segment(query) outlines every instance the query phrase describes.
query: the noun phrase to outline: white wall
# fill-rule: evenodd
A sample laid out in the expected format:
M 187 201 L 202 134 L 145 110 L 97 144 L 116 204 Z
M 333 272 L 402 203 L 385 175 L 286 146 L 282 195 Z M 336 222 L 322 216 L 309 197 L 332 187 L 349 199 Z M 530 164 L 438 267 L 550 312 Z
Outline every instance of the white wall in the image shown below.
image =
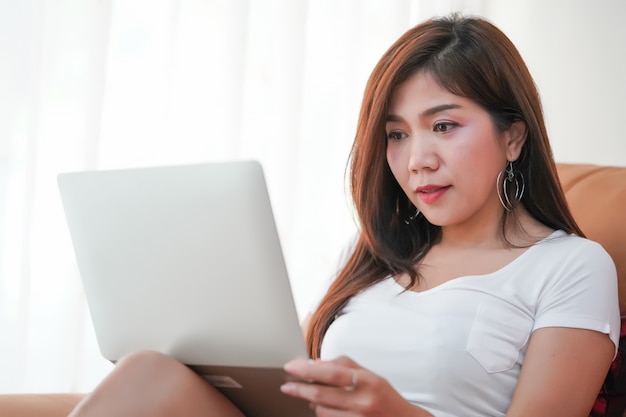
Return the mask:
M 626 134 L 621 124 L 626 118 L 626 26 L 623 21 L 626 14 L 626 2 L 619 0 L 534 0 L 520 1 L 484 0 L 484 15 L 503 30 L 517 46 L 527 63 L 537 83 L 543 102 L 549 132 L 556 160 L 562 162 L 584 162 L 626 166 Z

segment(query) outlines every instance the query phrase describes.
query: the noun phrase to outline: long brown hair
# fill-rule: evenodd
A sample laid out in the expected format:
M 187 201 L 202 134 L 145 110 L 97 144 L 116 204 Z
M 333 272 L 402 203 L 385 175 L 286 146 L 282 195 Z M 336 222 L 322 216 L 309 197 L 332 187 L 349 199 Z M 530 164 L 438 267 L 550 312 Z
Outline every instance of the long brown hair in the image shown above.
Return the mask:
M 351 297 L 392 274 L 407 273 L 413 286 L 419 277 L 416 265 L 441 237 L 441 228 L 431 224 L 421 215 L 408 224 L 404 221 L 410 217 L 414 208 L 392 174 L 386 160 L 385 125 L 389 100 L 395 88 L 417 71 L 424 71 L 451 93 L 471 99 L 483 107 L 490 115 L 497 129 L 504 132 L 515 121 L 523 121 L 527 128 L 527 137 L 520 157 L 514 164 L 515 169 L 520 170 L 525 178 L 526 189 L 521 202 L 532 216 L 549 227 L 583 236 L 571 215 L 559 182 L 545 126 L 539 95 L 530 73 L 515 46 L 499 29 L 483 18 L 455 15 L 429 20 L 407 31 L 387 50 L 374 69 L 367 83 L 350 158 L 349 173 L 352 196 L 361 228 L 361 232 L 353 253 L 312 316 L 307 336 L 309 352 L 313 358 L 319 357 L 322 339 L 333 320 Z M 504 228 L 507 214 L 506 209 L 501 222 Z

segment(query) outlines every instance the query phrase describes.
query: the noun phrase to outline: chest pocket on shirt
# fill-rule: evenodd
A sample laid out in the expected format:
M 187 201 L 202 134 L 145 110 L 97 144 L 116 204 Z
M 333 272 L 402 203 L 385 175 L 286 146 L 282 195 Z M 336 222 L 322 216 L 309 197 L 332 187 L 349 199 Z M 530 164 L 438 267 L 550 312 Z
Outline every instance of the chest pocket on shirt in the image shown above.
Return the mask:
M 533 323 L 532 319 L 516 308 L 503 302 L 485 302 L 480 305 L 470 332 L 466 348 L 467 352 L 479 362 L 488 373 L 502 372 L 511 369 L 517 362 L 522 348 L 526 345 L 531 332 Z

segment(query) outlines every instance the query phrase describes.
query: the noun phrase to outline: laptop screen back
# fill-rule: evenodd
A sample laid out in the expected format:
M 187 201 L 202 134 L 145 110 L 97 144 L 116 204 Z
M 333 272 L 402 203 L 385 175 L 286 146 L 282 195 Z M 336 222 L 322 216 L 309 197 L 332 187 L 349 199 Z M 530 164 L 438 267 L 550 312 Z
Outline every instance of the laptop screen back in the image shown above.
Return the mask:
M 77 261 L 100 349 L 104 357 L 113 361 L 132 351 L 147 349 L 166 353 L 189 365 L 280 367 L 289 360 L 306 354 L 261 165 L 253 160 L 192 165 L 67 173 L 59 175 L 58 182 Z

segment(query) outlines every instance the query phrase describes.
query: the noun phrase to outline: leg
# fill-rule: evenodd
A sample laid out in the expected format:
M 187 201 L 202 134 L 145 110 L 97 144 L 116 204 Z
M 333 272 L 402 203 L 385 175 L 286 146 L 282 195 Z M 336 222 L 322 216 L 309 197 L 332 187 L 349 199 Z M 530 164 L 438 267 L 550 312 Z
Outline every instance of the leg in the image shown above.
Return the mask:
M 129 417 L 203 416 L 244 417 L 242 413 L 218 391 L 187 367 L 170 357 L 159 353 L 146 351 L 132 354 L 119 361 L 113 370 L 96 389 L 77 406 L 68 417 L 108 417 L 112 416 Z

